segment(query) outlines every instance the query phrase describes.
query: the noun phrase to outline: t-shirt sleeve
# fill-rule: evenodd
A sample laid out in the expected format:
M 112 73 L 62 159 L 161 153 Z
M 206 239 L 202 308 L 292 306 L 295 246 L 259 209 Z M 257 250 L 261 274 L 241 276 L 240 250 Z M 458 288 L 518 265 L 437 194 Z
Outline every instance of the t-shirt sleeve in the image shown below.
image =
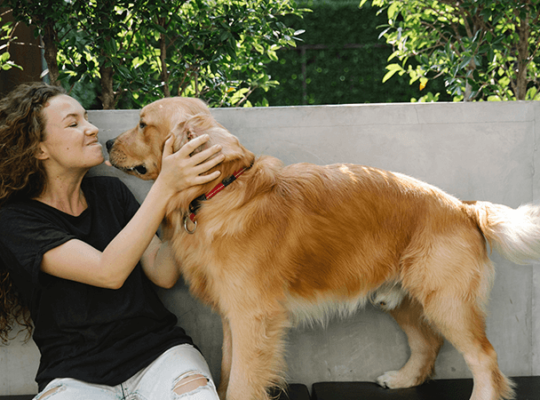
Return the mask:
M 24 270 L 17 273 L 26 273 L 34 284 L 39 284 L 39 275 L 41 263 L 44 254 L 48 251 L 76 237 L 43 217 L 19 210 L 7 209 L 0 212 L 0 223 L 2 227 L 0 231 L 0 257 L 2 257 L 5 267 L 9 270 L 22 268 Z

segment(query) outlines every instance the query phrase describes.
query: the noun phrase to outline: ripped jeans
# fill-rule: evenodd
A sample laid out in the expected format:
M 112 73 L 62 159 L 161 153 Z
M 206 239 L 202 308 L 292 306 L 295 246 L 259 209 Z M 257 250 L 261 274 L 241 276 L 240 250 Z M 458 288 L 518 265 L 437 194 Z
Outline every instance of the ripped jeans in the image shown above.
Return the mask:
M 42 392 L 37 395 L 33 400 L 170 400 L 219 400 L 208 366 L 200 352 L 190 345 L 181 345 L 172 348 L 167 351 L 146 368 L 140 371 L 125 382 L 116 386 L 111 386 L 92 384 L 69 378 L 62 378 L 51 381 Z

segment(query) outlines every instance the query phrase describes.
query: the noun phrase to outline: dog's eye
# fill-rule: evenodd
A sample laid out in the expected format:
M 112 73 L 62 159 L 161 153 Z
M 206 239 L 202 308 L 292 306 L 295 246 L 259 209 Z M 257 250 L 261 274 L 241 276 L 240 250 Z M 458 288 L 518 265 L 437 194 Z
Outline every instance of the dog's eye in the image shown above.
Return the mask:
M 139 125 L 140 129 L 144 129 L 146 126 L 147 125 L 143 122 L 140 122 Z

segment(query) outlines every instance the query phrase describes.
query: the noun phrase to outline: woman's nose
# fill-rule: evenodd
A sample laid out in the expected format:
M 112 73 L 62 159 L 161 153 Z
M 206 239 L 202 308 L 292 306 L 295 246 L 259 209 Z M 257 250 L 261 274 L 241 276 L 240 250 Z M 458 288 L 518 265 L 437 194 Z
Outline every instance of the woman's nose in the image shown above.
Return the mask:
M 94 136 L 98 134 L 99 130 L 96 126 L 88 122 L 88 126 L 86 127 L 85 134 L 90 136 Z

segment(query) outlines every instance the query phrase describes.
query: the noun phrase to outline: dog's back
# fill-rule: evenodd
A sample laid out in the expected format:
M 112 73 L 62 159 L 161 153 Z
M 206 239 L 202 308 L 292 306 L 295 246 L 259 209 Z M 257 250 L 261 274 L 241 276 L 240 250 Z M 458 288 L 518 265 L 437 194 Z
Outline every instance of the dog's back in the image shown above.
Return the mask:
M 288 291 L 291 296 L 309 299 L 324 297 L 348 299 L 364 296 L 387 281 L 400 282 L 421 271 L 411 271 L 411 267 L 434 257 L 433 249 L 448 246 L 448 253 L 469 251 L 469 257 L 478 257 L 483 264 L 485 252 L 484 240 L 475 222 L 465 210 L 467 206 L 455 198 L 432 186 L 406 176 L 363 166 L 346 164 L 323 166 L 308 164 L 294 164 L 283 169 L 268 196 L 275 207 L 264 218 L 272 222 L 275 237 L 272 242 L 279 255 L 272 255 L 275 264 L 288 278 Z M 264 236 L 268 236 L 268 228 L 261 226 Z M 268 265 L 269 260 L 261 260 L 261 265 Z
M 470 258 L 477 254 L 483 264 L 485 253 L 484 240 L 473 219 L 464 210 L 467 206 L 453 197 L 434 187 L 403 175 L 356 165 L 345 164 L 325 166 L 298 164 L 282 167 L 272 157 L 262 157 L 233 185 L 202 208 L 198 216 L 200 233 L 198 238 L 185 235 L 178 241 L 187 253 L 193 252 L 194 242 L 204 238 L 207 243 L 198 247 L 209 256 L 208 246 L 220 249 L 218 258 L 208 260 L 208 264 L 225 264 L 220 269 L 225 270 L 243 265 L 250 271 L 249 284 L 267 292 L 270 284 L 276 297 L 285 296 L 302 302 L 339 301 L 360 301 L 386 282 L 401 282 L 405 279 L 417 286 L 417 275 L 427 275 L 417 268 L 420 261 L 427 265 L 432 249 L 446 245 L 450 254 L 456 246 L 461 254 L 468 248 Z M 185 265 L 186 257 L 179 255 Z

